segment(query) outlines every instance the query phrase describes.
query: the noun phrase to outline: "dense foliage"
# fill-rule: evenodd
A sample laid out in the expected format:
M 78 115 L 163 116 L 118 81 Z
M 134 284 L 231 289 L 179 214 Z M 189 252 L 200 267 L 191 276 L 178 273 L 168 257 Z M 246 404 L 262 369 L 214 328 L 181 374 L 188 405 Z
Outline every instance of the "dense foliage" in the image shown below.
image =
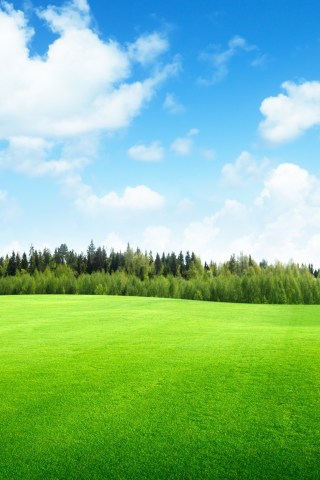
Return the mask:
M 153 257 L 152 252 L 143 254 L 138 248 L 135 252 L 128 246 L 124 253 L 111 251 L 109 256 L 103 247 L 95 248 L 91 241 L 86 254 L 76 254 L 73 250 L 69 251 L 64 243 L 52 255 L 48 249 L 40 252 L 31 247 L 29 255 L 12 253 L 11 257 L 0 258 L 0 295 L 23 294 L 97 294 L 159 297 L 242 303 L 298 304 L 320 304 L 320 278 L 312 265 L 307 266 L 289 262 L 286 266 L 279 262 L 269 266 L 264 259 L 259 265 L 251 258 L 241 253 L 237 259 L 233 254 L 228 262 L 218 264 L 214 262 L 202 264 L 199 258 L 194 253 L 165 255 Z

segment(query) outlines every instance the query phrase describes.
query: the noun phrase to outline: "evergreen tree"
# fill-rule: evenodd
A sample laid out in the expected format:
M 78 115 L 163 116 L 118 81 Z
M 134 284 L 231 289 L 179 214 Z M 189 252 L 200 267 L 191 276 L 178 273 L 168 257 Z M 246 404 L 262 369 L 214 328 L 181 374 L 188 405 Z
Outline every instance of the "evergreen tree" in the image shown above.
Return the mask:
M 156 273 L 158 276 L 161 272 L 162 266 L 162 263 L 159 255 L 157 252 L 155 262 L 155 267 Z
M 51 257 L 51 253 L 49 249 L 46 246 L 43 251 L 43 257 L 44 263 L 44 267 L 47 267 L 49 265 Z
M 24 252 L 22 256 L 21 265 L 21 269 L 26 270 L 24 271 L 28 271 L 28 262 L 26 253 Z
M 33 273 L 35 268 L 33 254 L 34 256 L 34 248 L 32 243 L 29 250 L 29 269 L 30 273 Z
M 21 271 L 21 258 L 19 254 L 20 253 L 17 253 L 16 258 L 16 267 L 18 271 Z
M 189 251 L 186 252 L 185 261 L 185 269 L 188 270 L 189 270 L 191 261 L 191 259 Z
M 87 250 L 87 270 L 90 275 L 94 270 L 94 261 L 95 247 L 93 241 L 92 239 Z
M 33 258 L 34 256 L 34 267 L 37 268 L 38 272 L 39 270 L 39 257 L 38 252 L 36 249 L 34 252 Z
M 8 275 L 11 276 L 15 276 L 17 267 L 16 258 L 15 252 L 13 251 L 8 263 L 7 272 Z

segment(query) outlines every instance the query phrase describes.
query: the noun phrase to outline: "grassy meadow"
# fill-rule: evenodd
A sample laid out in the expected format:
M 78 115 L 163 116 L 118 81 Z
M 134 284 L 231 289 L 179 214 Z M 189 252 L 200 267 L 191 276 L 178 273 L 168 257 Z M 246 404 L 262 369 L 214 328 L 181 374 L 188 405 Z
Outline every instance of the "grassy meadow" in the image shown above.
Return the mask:
M 320 311 L 318 306 L 261 305 L 229 304 L 167 299 L 102 296 L 28 295 L 0 297 L 0 480 L 140 479 L 243 479 L 320 480 Z

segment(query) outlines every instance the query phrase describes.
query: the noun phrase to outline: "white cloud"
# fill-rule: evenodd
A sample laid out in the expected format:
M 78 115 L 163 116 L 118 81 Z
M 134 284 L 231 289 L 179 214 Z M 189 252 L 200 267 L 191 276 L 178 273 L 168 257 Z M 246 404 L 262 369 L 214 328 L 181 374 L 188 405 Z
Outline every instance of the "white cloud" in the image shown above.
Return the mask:
M 49 47 L 46 57 L 29 57 L 28 43 L 34 32 L 30 29 L 22 12 L 17 12 L 7 7 L 0 11 L 0 67 L 2 73 L 0 79 L 0 138 L 9 138 L 13 136 L 32 136 L 67 137 L 97 130 L 111 130 L 129 125 L 133 117 L 139 114 L 143 104 L 152 98 L 156 86 L 170 75 L 175 74 L 179 67 L 177 62 L 155 70 L 153 76 L 140 82 L 124 83 L 131 74 L 131 61 L 134 51 L 139 61 L 155 59 L 156 52 L 162 51 L 154 47 L 158 41 L 163 46 L 166 41 L 156 34 L 142 37 L 126 51 L 120 44 L 110 40 L 104 43 L 90 27 L 90 14 L 87 2 L 69 2 L 62 7 L 51 6 L 38 12 L 38 16 L 46 21 L 50 29 L 60 35 Z
M 163 196 L 143 185 L 134 188 L 128 187 L 125 189 L 123 197 L 119 197 L 114 191 L 101 198 L 94 194 L 91 194 L 87 187 L 77 199 L 76 204 L 79 209 L 84 212 L 94 214 L 103 211 L 107 211 L 111 208 L 124 209 L 135 211 L 158 209 L 164 205 L 165 199 Z
M 254 205 L 259 206 L 263 206 L 264 202 L 264 198 L 266 198 L 270 197 L 270 193 L 268 189 L 268 188 L 265 187 L 262 191 L 259 197 L 254 200 Z
M 228 71 L 228 64 L 233 56 L 240 53 L 242 51 L 249 51 L 254 50 L 258 47 L 251 45 L 249 45 L 246 40 L 239 36 L 235 36 L 229 41 L 227 50 L 221 52 L 219 46 L 212 46 L 217 51 L 214 53 L 202 53 L 199 58 L 209 63 L 215 70 L 213 75 L 211 79 L 204 79 L 200 77 L 198 80 L 201 84 L 207 85 L 211 85 L 217 83 L 223 79 L 227 75 Z
M 252 66 L 257 67 L 262 67 L 266 64 L 268 57 L 268 55 L 264 54 L 259 54 L 251 63 Z
M 9 169 L 29 177 L 37 177 L 47 175 L 57 177 L 66 174 L 75 170 L 80 170 L 89 163 L 88 157 L 83 156 L 71 155 L 71 148 L 67 153 L 67 157 L 56 160 L 47 160 L 55 144 L 42 138 L 22 137 L 12 137 L 9 142 L 9 146 L 0 152 L 0 169 Z M 80 145 L 84 145 L 80 140 Z M 67 145 L 66 150 L 69 150 Z
M 282 84 L 282 88 L 286 91 L 286 95 L 280 94 L 276 97 L 269 97 L 262 102 L 260 109 L 261 113 L 267 118 L 260 123 L 259 128 L 262 138 L 271 143 L 278 144 L 292 141 L 301 136 L 310 128 L 320 124 L 320 82 L 315 81 L 311 82 L 305 82 L 300 85 L 290 82 L 286 82 Z
M 105 246 L 109 251 L 113 248 L 115 252 L 122 252 L 126 251 L 128 245 L 124 242 L 122 240 L 116 233 L 112 232 L 110 233 L 109 233 L 105 241 L 103 242 L 102 242 L 101 246 Z
M 150 162 L 156 162 L 161 160 L 164 156 L 164 148 L 160 146 L 160 142 L 153 142 L 150 146 L 140 145 L 131 147 L 127 152 L 129 156 L 135 160 L 145 161 Z
M 224 184 L 232 186 L 245 186 L 251 181 L 262 175 L 265 171 L 269 164 L 269 160 L 265 158 L 261 161 L 260 166 L 252 155 L 248 152 L 244 151 L 237 159 L 234 164 L 230 163 L 225 165 L 222 169 L 222 180 Z
M 238 218 L 239 220 L 239 218 L 247 213 L 247 209 L 245 205 L 240 203 L 236 200 L 227 199 L 224 206 L 213 218 L 215 219 L 220 216 L 234 216 Z
M 2 253 L 3 251 L 5 255 L 7 255 L 11 256 L 12 252 L 15 251 L 15 253 L 20 252 L 21 252 L 21 248 L 19 242 L 15 240 L 13 240 L 10 244 L 4 247 L 4 249 L 2 249 Z
M 171 249 L 172 245 L 170 238 L 171 234 L 171 229 L 163 226 L 155 227 L 150 226 L 144 231 L 143 235 L 144 239 L 141 245 L 142 249 L 151 250 L 152 252 L 161 254 L 163 252 L 167 252 Z
M 174 75 L 180 70 L 180 60 L 176 57 L 172 63 L 163 64 L 157 63 L 158 55 L 168 50 L 169 44 L 164 34 L 141 35 L 134 43 L 123 46 L 112 40 L 103 41 L 91 26 L 91 15 L 87 0 L 73 0 L 59 7 L 53 6 L 36 10 L 37 14 L 58 37 L 49 47 L 44 56 L 30 56 L 29 44 L 35 33 L 24 14 L 6 3 L 0 3 L 0 139 L 7 140 L 9 147 L 0 152 L 0 168 L 5 168 L 29 176 L 49 175 L 61 178 L 83 168 L 96 153 L 100 134 L 128 126 L 155 94 L 156 88 L 170 76 Z M 135 61 L 144 65 L 151 64 L 152 68 L 141 81 L 130 80 Z M 62 150 L 61 156 L 57 156 L 58 150 Z
M 172 144 L 170 148 L 173 151 L 178 155 L 186 156 L 191 154 L 191 151 L 193 143 L 191 139 L 185 138 L 180 138 L 178 137 Z
M 163 108 L 168 110 L 170 114 L 176 114 L 181 113 L 185 111 L 185 107 L 176 100 L 174 94 L 171 94 L 167 93 L 165 101 L 163 105 Z
M 129 44 L 128 49 L 129 57 L 134 60 L 139 62 L 143 65 L 152 62 L 160 55 L 169 50 L 169 43 L 166 37 L 156 32 L 152 34 L 148 35 L 144 35 L 137 39 L 136 43 Z
M 50 4 L 46 9 L 40 8 L 36 10 L 38 17 L 45 20 L 50 27 L 52 31 L 61 35 L 73 28 L 80 30 L 87 28 L 90 24 L 91 20 L 90 15 L 90 9 L 86 0 L 72 0 L 66 3 L 61 7 L 57 7 Z
M 188 138 L 189 136 L 193 136 L 198 134 L 201 132 L 198 129 L 194 128 L 192 128 L 187 134 Z
M 264 206 L 264 211 L 258 210 L 260 233 L 247 234 L 234 240 L 231 248 L 240 247 L 260 258 L 264 257 L 272 261 L 277 258 L 285 262 L 291 258 L 299 262 L 320 264 L 318 257 L 320 218 L 320 182 L 314 175 L 310 175 L 307 171 L 294 164 L 281 164 L 268 175 L 264 182 L 264 187 L 260 196 L 253 203 L 259 207 Z M 252 221 L 257 222 L 258 217 L 254 217 Z M 250 230 L 254 230 L 253 225 Z
M 214 258 L 213 257 L 215 239 L 219 233 L 219 228 L 213 227 L 211 219 L 206 219 L 202 222 L 193 222 L 185 229 L 183 233 L 183 237 L 182 250 L 186 252 L 187 251 L 192 251 L 201 256 L 202 260 Z

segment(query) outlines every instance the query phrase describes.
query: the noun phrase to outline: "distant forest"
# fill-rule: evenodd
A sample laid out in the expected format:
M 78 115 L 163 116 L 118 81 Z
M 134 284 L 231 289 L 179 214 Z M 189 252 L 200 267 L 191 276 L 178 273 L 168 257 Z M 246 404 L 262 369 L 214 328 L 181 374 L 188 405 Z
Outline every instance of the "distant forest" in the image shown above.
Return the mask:
M 278 261 L 269 265 L 265 259 L 258 264 L 253 258 L 242 253 L 237 258 L 234 253 L 228 261 L 218 264 L 214 261 L 202 263 L 199 257 L 192 253 L 152 255 L 152 251 L 143 253 L 138 247 L 135 251 L 128 245 L 125 252 L 115 252 L 112 248 L 109 255 L 104 247 L 96 248 L 92 240 L 86 252 L 78 254 L 63 244 L 52 253 L 46 248 L 40 251 L 31 246 L 28 255 L 12 252 L 12 256 L 0 257 L 0 295 L 21 294 L 70 294 L 129 295 L 245 303 L 298 304 L 320 304 L 320 281 L 319 270 L 315 270 L 312 264 L 307 265 L 294 263 L 283 264 Z

